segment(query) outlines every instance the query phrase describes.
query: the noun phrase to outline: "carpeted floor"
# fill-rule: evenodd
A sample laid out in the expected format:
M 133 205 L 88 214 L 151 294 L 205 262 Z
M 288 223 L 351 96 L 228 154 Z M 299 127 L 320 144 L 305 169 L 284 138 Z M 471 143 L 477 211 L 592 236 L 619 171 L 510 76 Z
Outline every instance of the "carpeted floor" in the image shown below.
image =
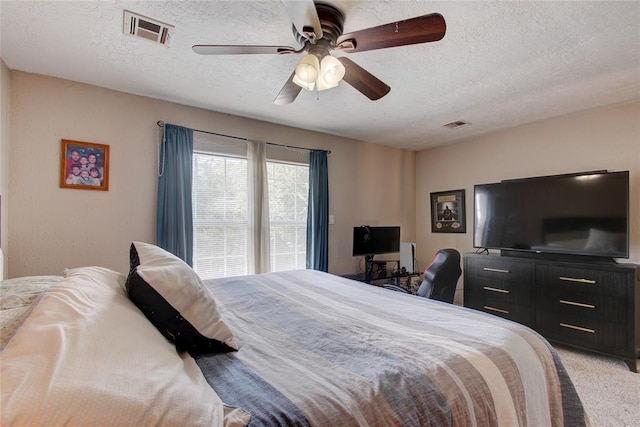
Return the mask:
M 640 373 L 632 373 L 626 364 L 621 360 L 593 354 L 560 346 L 554 346 L 561 358 L 576 388 L 590 419 L 592 427 L 640 427 Z M 637 362 L 639 370 L 640 372 L 640 363 Z

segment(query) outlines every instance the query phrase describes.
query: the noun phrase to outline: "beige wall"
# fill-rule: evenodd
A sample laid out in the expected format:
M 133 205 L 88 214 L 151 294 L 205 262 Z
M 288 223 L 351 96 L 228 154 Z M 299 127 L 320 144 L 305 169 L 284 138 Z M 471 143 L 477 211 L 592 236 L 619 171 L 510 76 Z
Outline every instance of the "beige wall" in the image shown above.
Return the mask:
M 9 83 L 9 71 L 4 62 L 0 58 L 0 279 L 6 278 L 6 271 L 5 252 L 7 245 L 8 217 L 8 155 L 7 157 L 9 135 L 8 134 L 8 121 Z
M 630 259 L 621 262 L 640 262 L 640 102 L 596 110 L 537 123 L 451 145 L 418 152 L 416 160 L 417 236 L 417 253 L 422 266 L 439 248 L 456 247 L 462 252 L 474 250 L 472 241 L 473 219 L 473 185 L 494 182 L 506 179 L 604 169 L 613 171 L 630 170 Z M 466 234 L 446 234 L 432 233 L 430 226 L 430 192 L 465 189 L 467 230 Z
M 419 266 L 423 268 L 440 247 L 456 247 L 463 252 L 472 250 L 472 185 L 512 178 L 598 169 L 631 170 L 631 262 L 640 262 L 640 104 L 621 105 L 533 124 L 455 144 L 416 153 L 212 112 L 43 76 L 8 70 L 1 64 L 1 76 L 0 189 L 2 196 L 2 241 L 9 277 L 30 274 L 56 274 L 66 267 L 94 264 L 125 271 L 127 267 L 127 249 L 132 240 L 155 241 L 156 157 L 157 120 L 234 135 L 311 148 L 329 149 L 330 211 L 336 222 L 330 226 L 329 269 L 338 274 L 353 273 L 360 268 L 360 259 L 351 257 L 351 231 L 355 225 L 402 225 L 402 240 L 416 242 Z M 110 191 L 106 192 L 64 189 L 59 188 L 60 142 L 62 138 L 107 144 L 111 147 Z M 429 192 L 465 188 L 467 199 L 467 234 L 432 234 L 430 227 Z
M 128 249 L 132 239 L 155 243 L 156 163 L 157 120 L 194 128 L 289 145 L 332 150 L 329 159 L 330 212 L 335 218 L 335 224 L 330 226 L 329 271 L 341 274 L 354 273 L 360 260 L 351 256 L 351 227 L 365 223 L 401 226 L 403 240 L 415 241 L 415 153 L 212 112 L 53 78 L 10 70 L 9 126 L 9 145 L 1 154 L 9 158 L 8 189 L 13 202 L 9 205 L 8 241 L 6 250 L 9 277 L 36 274 L 59 274 L 63 268 L 85 265 L 99 265 L 125 272 L 128 268 Z M 59 188 L 60 139 L 69 139 L 110 145 L 110 175 L 109 192 Z

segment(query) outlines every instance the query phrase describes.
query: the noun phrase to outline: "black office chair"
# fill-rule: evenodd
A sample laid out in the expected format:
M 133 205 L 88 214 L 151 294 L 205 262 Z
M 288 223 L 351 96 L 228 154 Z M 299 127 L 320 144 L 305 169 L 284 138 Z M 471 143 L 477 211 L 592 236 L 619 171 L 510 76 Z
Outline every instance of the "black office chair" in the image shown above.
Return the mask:
M 450 303 L 453 303 L 457 282 L 461 274 L 460 261 L 460 253 L 454 249 L 442 249 L 437 252 L 431 263 L 425 270 L 423 280 L 417 292 L 418 296 Z M 406 289 L 393 285 L 387 284 L 383 286 L 386 289 L 408 293 Z

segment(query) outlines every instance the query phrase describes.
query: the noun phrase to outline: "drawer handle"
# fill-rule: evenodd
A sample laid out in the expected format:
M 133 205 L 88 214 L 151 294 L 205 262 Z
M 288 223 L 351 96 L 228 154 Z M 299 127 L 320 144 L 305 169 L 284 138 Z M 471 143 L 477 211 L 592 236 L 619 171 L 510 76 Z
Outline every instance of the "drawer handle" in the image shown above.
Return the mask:
M 586 328 L 569 324 L 564 323 L 560 323 L 560 326 L 567 328 L 581 331 L 591 333 L 595 333 L 595 331 L 594 329 Z
M 493 307 L 484 305 L 484 309 L 497 312 L 504 314 L 509 314 L 509 311 L 507 310 L 500 309 Z
M 582 303 L 564 300 L 559 300 L 559 302 L 563 304 L 575 306 L 592 309 L 595 309 L 596 307 L 595 305 Z
M 509 274 L 511 272 L 508 270 L 501 269 L 486 267 L 484 267 L 483 270 L 486 271 L 501 273 Z
M 560 276 L 559 279 L 563 281 L 567 281 L 580 283 L 591 284 L 596 284 L 596 280 L 593 280 L 581 278 L 575 278 Z
M 507 294 L 511 293 L 509 292 L 511 291 L 507 290 L 496 288 L 485 286 L 484 285 L 483 289 L 490 291 Z

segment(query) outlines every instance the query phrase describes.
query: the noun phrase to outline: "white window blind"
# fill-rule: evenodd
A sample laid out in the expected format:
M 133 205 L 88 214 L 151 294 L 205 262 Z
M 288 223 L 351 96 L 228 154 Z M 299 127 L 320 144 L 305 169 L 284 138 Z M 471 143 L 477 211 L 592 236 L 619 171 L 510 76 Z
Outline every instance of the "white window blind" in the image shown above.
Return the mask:
M 240 157 L 203 152 L 195 152 L 193 158 L 193 191 L 194 250 L 193 261 L 195 271 L 204 279 L 242 275 L 248 273 L 248 200 L 247 179 L 247 159 Z M 271 272 L 306 268 L 306 233 L 308 182 L 308 165 L 273 161 L 268 161 L 267 165 L 270 219 Z
M 247 160 L 243 159 L 199 153 L 193 153 L 193 186 L 192 193 L 194 232 L 194 269 L 203 279 L 232 276 L 247 274 L 247 228 L 248 224 L 247 199 Z
M 308 165 L 297 165 L 285 163 L 267 162 L 269 201 L 270 231 L 270 253 L 271 271 L 281 271 L 295 269 L 304 269 L 306 265 L 306 229 L 309 171 Z

